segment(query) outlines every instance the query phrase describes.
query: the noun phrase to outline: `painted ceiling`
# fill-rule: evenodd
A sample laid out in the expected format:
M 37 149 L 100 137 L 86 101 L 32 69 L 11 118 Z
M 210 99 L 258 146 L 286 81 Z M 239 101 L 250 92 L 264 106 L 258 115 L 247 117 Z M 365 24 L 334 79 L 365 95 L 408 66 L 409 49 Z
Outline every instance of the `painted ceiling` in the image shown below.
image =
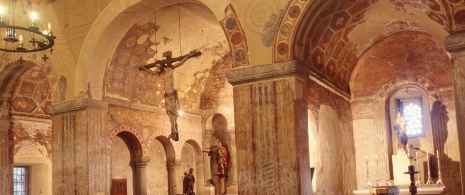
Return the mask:
M 415 0 L 358 0 L 356 1 L 317 1 L 312 4 L 303 17 L 295 38 L 294 53 L 295 59 L 305 64 L 318 76 L 346 92 L 350 92 L 349 83 L 361 56 L 384 38 L 399 33 L 413 31 L 430 33 L 444 54 L 444 37 L 451 32 L 465 29 L 465 2 L 461 0 L 439 0 L 435 1 Z M 400 39 L 396 43 L 403 44 Z
M 24 72 L 18 80 L 13 92 L 9 107 L 12 114 L 48 118 L 47 109 L 51 105 L 50 92 L 49 81 L 48 83 L 45 73 L 38 67 L 36 66 Z

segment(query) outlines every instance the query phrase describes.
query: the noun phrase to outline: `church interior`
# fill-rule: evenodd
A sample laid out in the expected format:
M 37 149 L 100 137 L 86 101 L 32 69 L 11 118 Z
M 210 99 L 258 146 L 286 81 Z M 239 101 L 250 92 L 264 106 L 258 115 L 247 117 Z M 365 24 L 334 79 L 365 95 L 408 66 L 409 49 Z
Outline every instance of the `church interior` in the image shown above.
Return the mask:
M 465 65 L 465 0 L 86 0 L 1 0 L 0 5 L 0 93 L 0 194 L 30 195 L 107 194 L 151 195 L 270 194 L 335 195 L 370 194 L 371 190 L 383 185 L 407 195 L 412 181 L 406 172 L 411 165 L 418 173 L 413 176 L 419 194 L 465 195 Z M 173 83 L 159 74 L 148 74 L 139 67 L 168 60 L 166 51 L 171 51 L 176 63 L 183 63 L 172 72 Z M 176 90 L 177 105 L 176 124 L 172 124 L 167 89 L 168 84 Z M 202 54 L 181 62 L 178 57 L 188 56 L 192 50 Z M 169 135 L 174 127 L 178 130 L 179 140 L 175 140 Z M 26 15 L 33 11 L 37 13 L 37 19 L 29 19 Z M 38 31 L 26 30 L 29 25 L 37 25 Z M 42 44 L 52 46 L 34 51 Z

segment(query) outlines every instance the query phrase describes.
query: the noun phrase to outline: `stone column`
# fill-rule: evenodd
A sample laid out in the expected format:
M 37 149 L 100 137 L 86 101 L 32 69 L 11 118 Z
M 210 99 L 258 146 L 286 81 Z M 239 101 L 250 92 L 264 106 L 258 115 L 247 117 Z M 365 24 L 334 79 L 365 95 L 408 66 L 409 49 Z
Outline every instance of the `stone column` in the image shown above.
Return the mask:
M 13 160 L 11 155 L 10 157 L 10 150 L 13 146 L 11 142 L 9 132 L 10 126 L 10 122 L 8 118 L 2 117 L 0 120 L 0 194 L 13 194 L 13 181 L 12 183 L 13 175 Z
M 81 99 L 62 103 L 50 107 L 49 112 L 52 117 L 53 155 L 52 165 L 53 185 L 53 194 L 57 195 L 66 194 L 86 194 L 103 195 L 110 194 L 110 187 L 111 183 L 110 176 L 110 162 L 108 152 L 108 136 L 104 131 L 105 118 L 108 108 L 108 102 L 89 99 Z
M 136 195 L 147 195 L 147 189 L 146 172 L 146 168 L 150 159 L 147 157 L 134 162 L 135 176 L 135 183 Z
M 169 160 L 167 161 L 168 175 L 169 195 L 183 194 L 182 193 L 182 184 L 181 175 L 179 174 L 181 163 L 181 161 Z
M 451 53 L 453 65 L 453 77 L 454 91 L 456 112 L 457 126 L 458 136 L 460 155 L 460 164 L 462 187 L 462 192 L 465 192 L 465 119 L 465 98 L 464 100 L 465 92 L 465 33 L 459 33 L 446 37 L 446 49 Z
M 295 194 L 307 195 L 312 193 L 310 177 L 307 110 L 307 91 L 308 69 L 304 66 L 292 61 L 291 62 L 233 68 L 228 74 L 228 78 L 234 89 L 234 100 L 237 155 L 239 194 Z

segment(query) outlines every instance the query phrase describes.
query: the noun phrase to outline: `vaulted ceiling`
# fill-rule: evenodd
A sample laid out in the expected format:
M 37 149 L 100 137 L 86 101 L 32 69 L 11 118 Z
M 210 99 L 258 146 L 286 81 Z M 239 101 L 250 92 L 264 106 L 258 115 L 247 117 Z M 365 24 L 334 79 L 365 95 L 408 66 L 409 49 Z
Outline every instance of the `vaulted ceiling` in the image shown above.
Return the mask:
M 383 39 L 398 33 L 419 32 L 430 34 L 440 47 L 444 48 L 444 37 L 455 32 L 465 30 L 465 0 L 353 0 L 349 1 L 343 0 L 333 0 L 331 1 L 315 1 L 308 9 L 301 22 L 295 38 L 294 53 L 295 59 L 306 64 L 314 74 L 343 91 L 350 92 L 349 83 L 360 58 L 374 45 Z

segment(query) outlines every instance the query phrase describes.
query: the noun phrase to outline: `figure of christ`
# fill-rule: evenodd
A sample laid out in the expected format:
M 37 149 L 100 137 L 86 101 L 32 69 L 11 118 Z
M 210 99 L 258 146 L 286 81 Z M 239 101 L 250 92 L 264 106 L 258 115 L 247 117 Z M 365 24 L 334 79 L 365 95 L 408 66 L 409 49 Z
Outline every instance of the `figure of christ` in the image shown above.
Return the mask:
M 192 50 L 189 54 L 173 58 L 172 57 L 172 52 L 170 51 L 164 52 L 163 55 L 166 59 L 162 60 L 158 60 L 153 63 L 145 65 L 140 66 L 138 70 L 143 70 L 151 74 L 159 76 L 163 80 L 164 88 L 165 94 L 164 92 L 166 114 L 168 114 L 171 125 L 171 134 L 169 135 L 169 139 L 173 139 L 175 141 L 179 140 L 178 128 L 177 123 L 177 118 L 179 115 L 180 105 L 177 92 L 174 88 L 174 79 L 173 72 L 174 74 L 174 69 L 184 64 L 189 58 L 200 56 L 201 52 L 197 50 Z

